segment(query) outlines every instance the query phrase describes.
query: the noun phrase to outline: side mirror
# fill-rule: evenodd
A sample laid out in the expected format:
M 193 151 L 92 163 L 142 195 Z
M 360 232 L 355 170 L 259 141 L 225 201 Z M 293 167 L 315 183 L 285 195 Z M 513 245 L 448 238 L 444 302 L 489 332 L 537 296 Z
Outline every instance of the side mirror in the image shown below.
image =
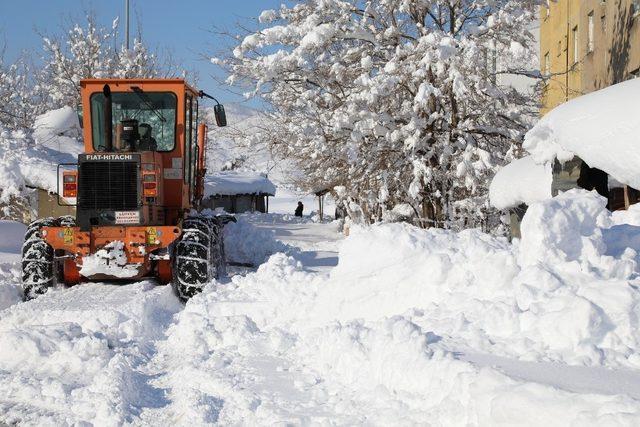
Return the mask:
M 217 126 L 220 127 L 225 127 L 227 126 L 227 122 L 225 110 L 223 105 L 222 104 L 218 104 L 214 106 L 214 112 Z

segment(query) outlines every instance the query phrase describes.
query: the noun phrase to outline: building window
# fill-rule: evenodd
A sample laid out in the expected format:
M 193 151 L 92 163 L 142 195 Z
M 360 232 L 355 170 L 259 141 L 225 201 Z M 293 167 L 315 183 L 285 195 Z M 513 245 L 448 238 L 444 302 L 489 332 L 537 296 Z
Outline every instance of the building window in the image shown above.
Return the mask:
M 548 51 L 544 56 L 544 72 L 546 76 L 549 76 L 551 72 L 550 67 L 551 69 L 550 59 L 550 55 Z
M 557 46 L 557 56 L 561 56 L 562 54 L 562 40 L 559 40 Z
M 577 63 L 579 60 L 579 43 L 578 30 L 578 26 L 575 26 L 572 31 L 573 43 L 573 63 Z
M 602 15 L 600 19 L 601 23 L 601 29 L 603 34 L 606 33 L 607 28 L 606 21 L 606 15 Z
M 590 53 L 594 51 L 594 17 L 593 10 L 588 16 L 588 35 L 587 52 Z

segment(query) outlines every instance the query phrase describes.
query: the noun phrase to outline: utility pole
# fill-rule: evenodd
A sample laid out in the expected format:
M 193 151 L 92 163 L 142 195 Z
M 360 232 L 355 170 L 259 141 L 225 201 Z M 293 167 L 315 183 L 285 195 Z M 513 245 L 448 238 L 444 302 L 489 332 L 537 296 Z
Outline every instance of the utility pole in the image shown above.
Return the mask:
M 569 72 L 570 68 L 569 54 L 571 41 L 570 37 L 571 33 L 570 22 L 570 11 L 571 13 L 570 4 L 570 0 L 566 0 L 566 17 L 567 21 L 566 26 L 566 41 L 565 74 L 565 102 L 569 101 Z M 577 37 L 577 34 L 573 35 Z M 572 42 L 575 44 L 575 41 Z
M 129 13 L 129 8 L 130 2 L 129 0 L 125 0 L 125 30 L 126 50 L 128 51 L 130 47 L 130 29 L 129 20 L 130 22 Z

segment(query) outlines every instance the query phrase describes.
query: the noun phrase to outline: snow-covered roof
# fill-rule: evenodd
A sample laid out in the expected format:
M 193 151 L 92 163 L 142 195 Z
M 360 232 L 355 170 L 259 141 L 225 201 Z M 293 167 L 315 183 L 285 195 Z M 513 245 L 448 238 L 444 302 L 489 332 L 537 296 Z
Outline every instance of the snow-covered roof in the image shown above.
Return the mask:
M 83 151 L 83 146 L 79 140 L 80 130 L 77 114 L 69 106 L 58 110 L 51 111 L 36 118 L 32 136 L 23 132 L 12 132 L 0 129 L 0 177 L 4 196 L 18 193 L 22 187 L 27 186 L 43 189 L 50 192 L 56 192 L 58 187 L 58 179 L 57 168 L 59 163 L 76 163 L 78 154 Z
M 83 149 L 82 145 L 77 143 L 82 134 L 82 130 L 80 126 L 78 115 L 71 107 L 67 106 L 56 110 L 49 111 L 37 117 L 34 122 L 33 131 L 33 135 L 38 144 L 59 151 L 76 154 L 80 154 Z
M 505 209 L 517 206 L 523 203 L 529 205 L 533 203 L 548 199 L 552 197 L 551 191 L 552 181 L 552 169 L 550 164 L 537 164 L 531 156 L 529 156 L 515 160 L 503 168 L 496 174 L 491 183 L 489 191 L 490 201 L 491 205 L 499 209 Z
M 640 78 L 621 83 L 580 97 L 560 105 L 547 114 L 526 134 L 524 148 L 533 155 L 536 163 L 550 163 L 556 158 L 562 162 L 569 160 L 576 155 L 586 162 L 589 166 L 603 170 L 617 180 L 634 188 L 640 188 L 640 114 L 638 110 L 638 99 L 640 99 Z
M 221 195 L 258 194 L 266 194 L 272 196 L 276 194 L 276 187 L 267 177 L 261 174 L 253 172 L 223 171 L 215 173 L 207 176 L 205 180 L 205 197 Z

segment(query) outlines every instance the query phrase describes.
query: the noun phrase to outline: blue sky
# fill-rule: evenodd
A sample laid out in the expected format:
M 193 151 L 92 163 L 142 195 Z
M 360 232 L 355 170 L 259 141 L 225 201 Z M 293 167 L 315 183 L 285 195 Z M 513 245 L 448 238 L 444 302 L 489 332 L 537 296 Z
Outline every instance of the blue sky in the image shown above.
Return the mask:
M 142 21 L 143 37 L 146 43 L 153 48 L 161 50 L 167 49 L 189 69 L 194 69 L 198 72 L 200 88 L 215 94 L 223 102 L 237 101 L 239 98 L 218 85 L 212 75 L 221 75 L 218 69 L 202 58 L 202 54 L 215 54 L 223 42 L 208 31 L 215 27 L 233 29 L 236 22 L 248 23 L 247 18 L 257 17 L 262 10 L 276 8 L 284 1 L 280 0 L 130 0 L 131 12 L 132 38 L 136 33 L 136 10 Z M 116 16 L 120 16 L 122 40 L 124 40 L 124 0 L 0 0 L 0 39 L 6 42 L 5 60 L 14 61 L 23 50 L 32 50 L 40 54 L 41 41 L 35 30 L 50 34 L 60 33 L 60 28 L 71 18 L 83 18 L 85 10 L 94 10 L 100 23 L 109 26 Z

